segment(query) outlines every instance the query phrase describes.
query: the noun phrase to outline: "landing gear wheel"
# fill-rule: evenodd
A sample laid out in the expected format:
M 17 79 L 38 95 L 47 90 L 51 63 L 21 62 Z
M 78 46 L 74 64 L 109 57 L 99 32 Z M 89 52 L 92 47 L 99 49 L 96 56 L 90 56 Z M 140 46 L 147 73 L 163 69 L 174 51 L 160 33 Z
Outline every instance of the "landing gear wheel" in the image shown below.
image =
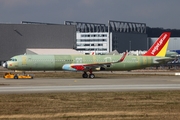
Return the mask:
M 88 74 L 87 73 L 83 73 L 82 76 L 84 78 L 88 78 Z
M 93 79 L 94 77 L 95 79 L 95 75 L 93 74 L 89 74 L 89 78 Z
M 18 79 L 18 76 L 16 75 L 15 74 L 14 79 Z

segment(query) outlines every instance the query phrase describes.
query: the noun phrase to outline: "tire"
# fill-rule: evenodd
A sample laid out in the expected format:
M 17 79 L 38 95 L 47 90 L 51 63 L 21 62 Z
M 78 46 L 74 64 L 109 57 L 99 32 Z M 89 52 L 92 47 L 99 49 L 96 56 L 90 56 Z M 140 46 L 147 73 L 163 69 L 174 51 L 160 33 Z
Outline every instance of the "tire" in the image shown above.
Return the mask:
M 94 77 L 95 79 L 95 75 L 93 74 L 89 74 L 89 78 L 93 79 Z
M 16 75 L 15 74 L 14 79 L 18 79 L 18 76 Z
M 83 79 L 84 78 L 88 78 L 88 74 L 82 74 Z

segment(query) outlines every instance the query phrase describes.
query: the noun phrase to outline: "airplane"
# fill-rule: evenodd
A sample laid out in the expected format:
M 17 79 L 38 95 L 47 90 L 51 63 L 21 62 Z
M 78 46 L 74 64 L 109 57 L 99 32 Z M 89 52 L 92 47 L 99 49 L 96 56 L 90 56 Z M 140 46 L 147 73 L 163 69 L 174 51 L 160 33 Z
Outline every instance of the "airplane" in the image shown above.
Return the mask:
M 161 35 L 146 53 L 141 56 L 127 55 L 126 51 L 123 55 L 18 55 L 13 57 L 9 60 L 4 63 L 3 62 L 3 67 L 11 70 L 26 71 L 56 71 L 60 70 L 73 71 L 79 71 L 83 72 L 82 77 L 85 78 L 96 78 L 92 71 L 128 71 L 137 69 L 141 69 L 147 67 L 158 65 L 165 62 L 172 60 L 172 58 L 170 57 L 165 57 L 170 36 L 170 32 L 165 32 L 161 34 Z

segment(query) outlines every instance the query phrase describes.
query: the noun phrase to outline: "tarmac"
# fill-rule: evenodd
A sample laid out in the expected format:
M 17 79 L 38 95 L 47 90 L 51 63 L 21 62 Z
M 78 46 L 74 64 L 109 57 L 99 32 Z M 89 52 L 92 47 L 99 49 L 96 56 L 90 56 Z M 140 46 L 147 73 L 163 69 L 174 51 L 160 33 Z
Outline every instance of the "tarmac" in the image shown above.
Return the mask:
M 24 79 L 8 79 L 0 78 L 0 92 L 1 94 L 14 93 L 37 93 L 58 92 L 98 92 L 119 91 L 138 91 L 159 90 L 180 90 L 180 76 L 171 76 L 173 75 L 167 76 L 155 76 L 147 75 L 149 76 L 128 77 L 122 77 L 110 79 L 109 78 L 85 79 L 77 79 L 53 78 L 44 78 Z
M 80 75 L 79 78 L 46 78 L 48 77 L 43 78 L 25 79 L 5 79 L 1 77 L 0 80 L 0 94 L 23 93 L 36 93 L 57 92 L 95 92 L 122 91 L 137 91 L 142 90 L 140 91 L 159 90 L 180 90 L 180 70 L 168 70 L 164 69 L 156 70 L 152 69 L 154 70 L 145 70 L 123 71 L 112 72 L 110 71 L 95 72 L 96 75 L 103 73 L 104 74 L 109 73 L 116 74 L 119 76 L 117 77 L 100 77 L 93 79 L 87 78 L 83 79 Z M 0 67 L 0 70 L 1 74 L 7 72 L 12 72 Z M 51 74 L 48 72 L 44 73 L 47 74 Z M 60 73 L 62 73 L 63 74 L 64 73 L 60 71 Z

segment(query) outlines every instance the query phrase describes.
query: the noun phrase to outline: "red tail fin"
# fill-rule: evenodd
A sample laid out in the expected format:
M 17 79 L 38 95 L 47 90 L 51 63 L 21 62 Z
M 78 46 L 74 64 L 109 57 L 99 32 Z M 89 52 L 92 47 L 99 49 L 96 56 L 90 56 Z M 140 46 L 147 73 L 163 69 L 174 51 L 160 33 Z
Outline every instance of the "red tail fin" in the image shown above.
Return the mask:
M 160 56 L 164 57 L 166 53 L 169 40 L 170 36 L 171 33 L 169 32 L 165 32 L 161 34 L 161 35 L 151 47 L 143 56 Z

